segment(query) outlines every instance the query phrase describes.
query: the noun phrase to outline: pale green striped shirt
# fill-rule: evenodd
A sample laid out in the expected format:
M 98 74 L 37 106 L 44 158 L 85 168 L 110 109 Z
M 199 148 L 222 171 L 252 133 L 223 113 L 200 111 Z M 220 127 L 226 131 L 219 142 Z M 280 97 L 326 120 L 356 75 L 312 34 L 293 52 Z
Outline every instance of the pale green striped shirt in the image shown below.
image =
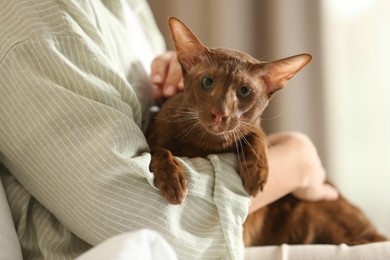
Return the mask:
M 118 1 L 80 0 L 2 0 L 0 4 L 0 163 L 0 175 L 4 184 L 16 229 L 25 259 L 71 259 L 108 238 L 119 233 L 145 228 L 153 229 L 162 234 L 181 259 L 243 259 L 242 227 L 250 201 L 242 187 L 241 181 L 236 172 L 236 156 L 229 154 L 192 159 L 178 158 L 184 166 L 188 179 L 189 192 L 186 202 L 180 206 L 169 205 L 159 194 L 153 183 L 153 174 L 149 171 L 150 153 L 141 129 L 145 121 L 150 101 L 150 84 L 148 80 L 148 68 L 153 57 L 164 50 L 164 43 L 158 31 L 146 2 L 139 0 Z

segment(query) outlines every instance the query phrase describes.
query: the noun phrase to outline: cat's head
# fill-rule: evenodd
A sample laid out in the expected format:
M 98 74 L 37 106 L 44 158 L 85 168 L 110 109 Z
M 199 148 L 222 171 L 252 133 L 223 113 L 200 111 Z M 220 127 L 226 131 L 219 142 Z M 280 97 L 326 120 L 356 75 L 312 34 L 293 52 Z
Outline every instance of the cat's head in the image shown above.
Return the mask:
M 188 27 L 176 18 L 170 16 L 169 21 L 170 28 L 176 48 L 178 61 L 181 65 L 184 79 L 185 93 L 187 100 L 197 112 L 201 123 L 211 134 L 217 134 L 233 130 L 241 126 L 249 125 L 258 120 L 274 93 L 282 89 L 291 78 L 312 59 L 309 54 L 303 54 L 271 62 L 262 62 L 244 53 L 227 49 L 214 49 L 208 48 L 201 43 Z

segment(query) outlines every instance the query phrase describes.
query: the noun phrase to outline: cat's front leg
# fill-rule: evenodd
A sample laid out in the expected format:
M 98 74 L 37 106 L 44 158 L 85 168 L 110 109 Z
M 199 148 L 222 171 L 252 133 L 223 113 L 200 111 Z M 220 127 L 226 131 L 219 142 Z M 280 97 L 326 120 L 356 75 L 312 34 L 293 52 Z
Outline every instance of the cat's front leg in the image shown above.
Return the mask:
M 182 204 L 186 198 L 187 192 L 187 181 L 181 165 L 172 154 L 169 150 L 162 148 L 155 148 L 152 152 L 152 160 L 150 165 L 150 169 L 153 173 L 155 177 L 154 183 L 160 189 L 160 194 L 168 200 L 172 204 Z
M 239 173 L 243 182 L 243 185 L 247 193 L 252 196 L 256 196 L 260 191 L 262 191 L 267 180 L 268 174 L 267 142 L 265 134 L 260 130 L 259 131 L 253 132 L 244 137 L 241 141 L 239 147 L 241 147 L 239 154 Z

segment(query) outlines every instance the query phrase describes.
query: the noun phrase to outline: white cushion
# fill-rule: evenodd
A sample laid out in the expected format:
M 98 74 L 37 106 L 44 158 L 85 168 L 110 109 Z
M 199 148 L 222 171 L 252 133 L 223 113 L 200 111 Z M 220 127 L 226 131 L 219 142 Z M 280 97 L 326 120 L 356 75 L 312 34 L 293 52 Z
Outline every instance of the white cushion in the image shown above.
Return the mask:
M 390 260 L 390 241 L 373 243 L 355 246 L 348 246 L 344 244 L 338 245 L 294 245 L 268 246 L 246 248 L 245 253 L 245 260 L 255 260 L 259 259 L 266 260 L 300 260 L 304 259 L 319 260 L 327 260 L 331 259 L 344 260 L 354 260 L 358 259 L 363 260 Z
M 145 229 L 132 232 L 121 234 L 113 237 L 107 240 L 78 257 L 76 260 L 123 260 L 132 259 L 155 260 L 177 260 L 176 254 L 170 246 L 161 235 L 154 231 Z
M 15 229 L 10 210 L 6 197 L 2 183 L 0 178 L 0 260 L 7 260 L 11 259 L 14 260 L 23 259 L 20 246 Z M 0 170 L 2 169 L 0 165 Z

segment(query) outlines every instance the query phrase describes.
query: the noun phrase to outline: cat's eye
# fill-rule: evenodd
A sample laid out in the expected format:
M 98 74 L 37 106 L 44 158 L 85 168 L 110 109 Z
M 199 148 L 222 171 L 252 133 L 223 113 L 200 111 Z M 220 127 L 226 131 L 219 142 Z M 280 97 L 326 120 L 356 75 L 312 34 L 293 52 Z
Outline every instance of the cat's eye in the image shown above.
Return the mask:
M 214 86 L 214 80 L 210 77 L 203 77 L 202 80 L 202 85 L 204 89 L 208 90 L 213 88 Z
M 242 98 L 246 98 L 246 97 L 250 96 L 250 95 L 252 91 L 253 90 L 249 87 L 245 86 L 241 86 L 238 90 L 237 88 L 237 96 Z

